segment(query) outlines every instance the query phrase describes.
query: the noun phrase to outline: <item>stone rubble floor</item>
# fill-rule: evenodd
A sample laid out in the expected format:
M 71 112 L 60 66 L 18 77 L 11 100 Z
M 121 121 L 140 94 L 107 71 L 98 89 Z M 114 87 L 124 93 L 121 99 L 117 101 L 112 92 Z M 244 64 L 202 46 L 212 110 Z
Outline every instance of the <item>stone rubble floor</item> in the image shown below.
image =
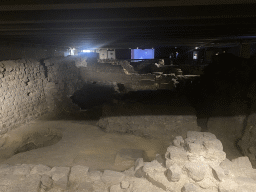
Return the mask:
M 34 156 L 32 155 L 25 158 L 18 154 L 7 160 L 0 167 L 0 192 L 103 192 L 162 192 L 166 191 L 171 192 L 241 192 L 256 192 L 256 169 L 253 169 L 248 157 L 239 157 L 231 161 L 227 159 L 221 141 L 217 139 L 214 134 L 207 132 L 188 131 L 186 138 L 178 136 L 171 142 L 165 152 L 164 157 L 154 154 L 151 145 L 156 143 L 151 143 L 140 140 L 134 143 L 135 139 L 130 136 L 126 138 L 126 134 L 122 139 L 112 134 L 101 134 L 96 130 L 86 130 L 86 124 L 79 122 L 68 122 L 68 126 L 72 125 L 72 129 L 63 132 L 63 141 L 51 146 L 57 151 L 48 154 L 48 159 L 48 163 L 53 162 L 58 164 L 47 165 L 47 160 L 41 156 L 36 156 L 37 162 L 28 161 Z M 101 171 L 96 170 L 96 165 L 92 163 L 90 167 L 86 160 L 94 151 L 98 152 L 97 147 L 90 145 L 90 152 L 86 149 L 88 155 L 83 157 L 82 163 L 75 160 L 77 154 L 74 149 L 82 141 L 84 148 L 86 143 L 84 138 L 79 136 L 69 144 L 66 142 L 70 135 L 75 136 L 74 132 L 87 134 L 92 131 L 96 132 L 88 136 L 91 143 L 101 143 L 104 150 L 100 150 L 98 154 L 94 157 L 96 161 L 93 163 L 98 163 L 96 156 L 98 155 L 102 157 L 102 162 L 108 161 L 107 152 L 111 155 L 114 149 L 125 147 L 145 146 L 143 148 L 148 155 L 151 153 L 155 156 L 150 162 L 142 158 L 138 158 L 133 167 L 124 171 L 113 171 L 113 167 L 107 164 L 103 165 Z M 51 125 L 55 124 L 55 129 L 61 124 L 60 121 L 52 121 Z M 61 156 L 60 152 L 66 154 L 70 151 L 70 157 Z M 23 153 L 23 155 L 31 152 L 40 150 L 40 148 Z M 79 128 L 82 124 L 84 128 L 82 132 Z M 48 125 L 42 122 L 43 127 Z M 81 148 L 77 147 L 79 153 Z M 91 136 L 94 135 L 94 142 Z M 14 165 L 9 165 L 10 161 Z M 67 162 L 65 166 L 65 159 Z

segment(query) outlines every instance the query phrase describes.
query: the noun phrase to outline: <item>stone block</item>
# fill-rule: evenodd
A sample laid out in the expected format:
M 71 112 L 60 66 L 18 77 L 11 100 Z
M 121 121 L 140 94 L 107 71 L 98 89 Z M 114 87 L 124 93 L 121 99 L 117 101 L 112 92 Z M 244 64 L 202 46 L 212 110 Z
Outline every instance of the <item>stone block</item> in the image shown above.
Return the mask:
M 202 180 L 196 183 L 202 188 L 205 189 L 216 189 L 217 192 L 218 190 L 218 183 L 217 181 L 215 182 L 214 183 L 212 177 L 211 179 L 206 177 L 207 178 L 205 178 Z
M 109 191 L 112 192 L 123 192 L 123 189 L 121 189 L 120 185 L 115 185 L 111 186 Z
M 203 144 L 206 149 L 214 149 L 218 150 L 223 151 L 223 146 L 220 140 L 216 139 L 210 139 L 212 140 L 205 139 L 207 140 L 204 140 Z
M 171 166 L 167 169 L 167 171 L 166 175 L 168 180 L 174 182 L 178 182 L 180 180 L 182 172 L 182 169 L 176 164 L 175 164 Z
M 136 159 L 141 158 L 143 158 L 145 153 L 144 150 L 134 149 L 121 149 L 117 154 L 115 160 L 115 165 L 121 165 L 125 167 L 127 169 L 135 165 L 135 163 Z
M 41 177 L 42 176 L 36 175 L 30 175 L 26 177 L 25 181 L 23 181 L 20 188 L 17 188 L 17 191 L 22 192 L 38 191 L 40 187 Z
M 165 158 L 168 159 L 177 160 L 175 159 L 180 160 L 187 160 L 187 153 L 183 148 L 179 148 L 174 146 L 169 146 L 167 149 L 167 151 L 165 155 Z
M 188 160 L 187 152 L 186 152 L 184 148 L 182 148 L 174 146 L 171 146 L 167 148 L 167 151 L 165 155 L 166 161 L 166 166 L 167 168 L 171 165 L 175 163 L 176 163 L 180 166 L 182 167 Z
M 45 165 L 39 164 L 40 165 L 35 165 L 35 167 L 31 170 L 30 174 L 35 174 L 42 175 L 46 174 L 47 175 L 52 175 L 50 174 L 51 168 Z
M 218 166 L 211 164 L 210 167 L 212 168 L 213 174 L 216 179 L 220 181 L 222 181 L 227 178 L 227 177 L 224 170 L 219 166 Z
M 128 181 L 122 181 L 121 183 L 121 187 L 122 189 L 126 189 L 129 188 L 130 184 Z
M 139 158 L 135 161 L 135 165 L 134 170 L 135 172 L 140 168 L 145 165 L 144 164 L 143 158 Z
M 79 182 L 76 186 L 77 191 L 82 192 L 90 192 L 94 191 L 93 187 L 93 183 L 89 182 L 81 182 L 80 184 Z
M 225 160 L 220 163 L 220 167 L 224 170 L 225 174 L 225 175 L 229 175 L 230 172 L 233 168 L 233 164 L 230 160 L 226 158 Z
M 166 190 L 164 191 L 170 190 L 174 187 L 173 186 L 171 182 L 167 179 L 164 172 L 160 172 L 154 171 L 152 172 L 147 172 L 147 173 L 145 177 L 145 178 L 149 181 L 154 185 L 161 189 Z
M 230 179 L 226 179 L 219 183 L 219 192 L 237 192 L 238 184 L 234 181 Z
M 166 163 L 165 165 L 165 161 L 160 154 L 156 154 L 156 156 L 155 160 L 159 162 L 161 165 L 165 167 Z
M 204 136 L 203 132 L 193 131 L 187 131 L 187 138 L 202 138 Z
M 205 151 L 203 145 L 196 143 L 188 143 L 187 146 L 189 152 L 195 154 L 200 155 L 204 153 L 205 153 Z
M 101 178 L 104 183 L 108 185 L 114 185 L 119 184 L 123 179 L 124 181 L 125 175 L 123 173 L 109 170 L 105 170 L 103 173 L 102 177 Z
M 88 182 L 93 182 L 100 181 L 102 176 L 102 172 L 98 171 L 92 171 L 88 172 Z
M 202 162 L 190 162 L 185 164 L 185 168 L 187 172 L 189 177 L 193 179 L 195 181 L 199 181 L 203 180 L 206 174 L 207 170 L 207 165 Z
M 41 178 L 41 183 L 43 184 L 41 184 L 44 189 L 47 190 L 51 188 L 53 184 L 53 181 L 50 176 L 46 175 L 42 175 Z
M 247 177 L 237 176 L 239 177 L 235 177 L 234 180 L 237 184 L 241 186 L 242 185 L 249 185 L 254 186 L 255 191 L 256 189 L 256 181 L 254 179 Z
M 220 164 L 220 163 L 226 159 L 226 153 L 223 151 L 218 150 L 210 148 L 211 149 L 208 149 L 204 155 L 205 159 L 212 161 L 213 161 Z
M 235 177 L 234 180 L 239 186 L 240 188 L 241 189 L 239 190 L 244 189 L 244 191 L 252 192 L 256 191 L 256 181 L 253 179 L 247 177 L 243 177 L 239 176 L 237 177 Z
M 217 139 L 217 138 L 213 133 L 207 132 L 203 132 L 203 135 L 204 139 L 211 140 Z
M 238 157 L 238 158 L 232 160 L 233 168 L 241 168 L 248 169 L 252 169 L 252 165 L 248 157 L 246 156 L 242 157 Z
M 163 192 L 167 191 L 162 189 L 152 184 L 152 183 L 145 179 L 141 178 L 137 178 L 133 180 L 133 183 L 131 187 L 129 188 L 131 192 L 133 191 L 136 192 Z
M 177 147 L 183 147 L 184 145 L 184 138 L 183 140 L 182 136 L 176 136 L 174 140 L 173 141 L 173 145 Z
M 145 173 L 154 172 L 154 171 L 159 172 L 165 172 L 166 170 L 166 168 L 161 165 L 157 160 L 153 160 L 152 162 L 148 162 L 144 163 L 143 170 Z
M 188 156 L 189 161 L 192 162 L 204 161 L 204 160 L 203 156 L 200 155 L 204 155 L 204 153 L 203 153 L 199 155 L 200 154 L 189 153 Z
M 31 166 L 26 164 L 24 164 L 20 165 L 14 166 L 14 169 L 13 174 L 16 175 L 26 175 L 30 174 Z
M 7 192 L 35 192 L 39 191 L 40 187 L 40 182 L 41 176 L 37 175 L 29 175 L 26 177 L 27 176 L 15 175 L 8 175 L 4 177 L 1 177 L 0 183 L 1 189 L 0 187 L 0 191 Z
M 54 186 L 60 187 L 61 188 L 65 190 L 66 188 L 67 190 L 68 181 L 68 177 L 70 170 L 70 168 L 68 167 L 53 167 L 50 172 L 50 173 L 52 176 L 52 178 L 54 182 Z
M 53 188 L 48 191 L 46 192 L 67 192 L 62 190 L 64 189 L 57 188 Z M 83 190 L 82 192 L 84 192 Z M 80 192 L 80 191 L 79 190 L 79 192 Z
M 0 166 L 0 175 L 2 176 L 6 175 L 10 175 L 13 174 L 14 168 L 15 167 L 7 164 L 3 164 L 1 165 Z
M 134 176 L 138 178 L 145 177 L 146 173 L 143 171 L 143 167 L 139 167 L 141 168 L 137 169 L 134 175 Z
M 72 183 L 79 183 L 86 180 L 84 179 L 87 177 L 88 173 L 89 167 L 77 165 L 78 166 L 73 166 L 71 169 L 71 171 L 69 177 L 69 182 Z
M 199 188 L 195 185 L 191 183 L 188 183 L 186 184 L 182 187 L 181 192 L 199 192 Z

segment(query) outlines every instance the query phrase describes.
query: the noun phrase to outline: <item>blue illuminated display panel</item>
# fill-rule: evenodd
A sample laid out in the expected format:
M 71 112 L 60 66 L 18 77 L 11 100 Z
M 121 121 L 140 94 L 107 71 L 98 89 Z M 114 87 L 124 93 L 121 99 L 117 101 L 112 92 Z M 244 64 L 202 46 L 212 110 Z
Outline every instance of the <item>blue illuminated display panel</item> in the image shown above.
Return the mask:
M 132 49 L 131 52 L 131 59 L 154 59 L 154 49 Z

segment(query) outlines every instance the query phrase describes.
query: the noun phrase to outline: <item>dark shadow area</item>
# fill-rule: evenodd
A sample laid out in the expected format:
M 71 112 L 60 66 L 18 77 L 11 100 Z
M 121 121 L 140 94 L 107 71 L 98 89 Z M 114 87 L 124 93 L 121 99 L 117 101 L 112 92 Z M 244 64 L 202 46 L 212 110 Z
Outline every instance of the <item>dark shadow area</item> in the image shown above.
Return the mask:
M 87 84 L 80 90 L 75 92 L 75 93 L 71 98 L 74 103 L 78 105 L 82 109 L 90 110 L 88 111 L 82 110 L 82 112 L 86 112 L 90 113 L 95 112 L 100 110 L 101 106 L 103 106 L 104 110 L 103 116 L 126 116 L 149 115 L 195 115 L 195 112 L 185 97 L 179 96 L 176 91 L 168 90 L 156 90 L 134 91 L 124 94 L 117 94 L 112 87 L 103 86 L 95 84 Z
M 42 65 L 44 69 L 44 73 L 46 78 L 48 77 L 48 71 L 46 66 L 44 62 L 44 60 L 47 60 L 45 59 L 40 59 L 40 65 Z
M 108 108 L 108 114 L 104 113 L 103 116 L 117 116 L 154 115 L 187 115 L 196 114 L 198 119 L 198 125 L 206 131 L 207 122 L 210 117 L 226 117 L 240 115 L 248 115 L 253 110 L 252 105 L 255 95 L 255 91 L 252 84 L 255 83 L 255 58 L 247 59 L 240 58 L 230 54 L 222 54 L 215 57 L 213 63 L 205 67 L 204 74 L 194 80 L 194 81 L 183 86 L 178 86 L 175 91 L 168 90 L 146 91 L 142 91 L 130 92 L 126 94 L 117 94 L 112 86 L 106 86 L 95 84 L 87 84 L 80 90 L 75 92 L 71 99 L 76 104 L 82 109 L 88 110 L 80 112 L 89 114 L 94 113 L 94 117 L 99 115 L 102 106 L 104 105 L 104 109 Z M 125 90 L 125 87 L 117 85 L 117 88 Z M 97 107 L 96 111 L 93 107 Z
M 85 110 L 90 109 L 94 107 L 103 105 L 104 103 L 108 102 L 113 98 L 116 93 L 116 92 L 113 87 L 114 86 L 106 85 L 97 85 L 95 81 L 93 84 L 86 84 L 79 90 L 75 92 L 71 98 L 73 102 L 74 103 L 78 105 L 82 110 Z
M 235 56 L 231 54 L 221 54 L 223 55 L 216 56 L 213 63 L 204 68 L 204 74 L 199 78 L 194 81 L 191 85 L 184 87 L 181 93 L 185 94 L 191 103 L 197 111 L 199 117 L 206 118 L 214 116 L 222 116 L 245 115 L 249 114 L 252 109 L 251 107 L 254 100 L 255 95 L 254 84 L 256 79 L 255 76 L 256 69 L 255 64 L 255 58 L 247 59 L 240 58 Z

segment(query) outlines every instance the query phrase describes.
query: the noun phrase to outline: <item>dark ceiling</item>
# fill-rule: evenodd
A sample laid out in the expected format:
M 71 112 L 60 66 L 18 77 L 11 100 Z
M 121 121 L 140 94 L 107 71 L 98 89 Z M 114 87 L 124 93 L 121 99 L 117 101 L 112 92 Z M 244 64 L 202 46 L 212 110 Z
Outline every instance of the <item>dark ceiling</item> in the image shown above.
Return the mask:
M 24 43 L 83 48 L 96 48 L 100 47 L 113 48 L 148 48 L 160 46 L 212 46 L 217 44 L 226 45 L 246 40 L 254 42 L 256 35 L 256 0 L 210 0 L 180 0 L 158 1 L 131 0 L 127 1 L 113 0 L 95 0 L 85 1 L 73 0 L 72 2 L 51 0 L 50 2 L 40 0 L 22 1 L 7 0 L 0 3 L 0 42 L 7 42 Z

